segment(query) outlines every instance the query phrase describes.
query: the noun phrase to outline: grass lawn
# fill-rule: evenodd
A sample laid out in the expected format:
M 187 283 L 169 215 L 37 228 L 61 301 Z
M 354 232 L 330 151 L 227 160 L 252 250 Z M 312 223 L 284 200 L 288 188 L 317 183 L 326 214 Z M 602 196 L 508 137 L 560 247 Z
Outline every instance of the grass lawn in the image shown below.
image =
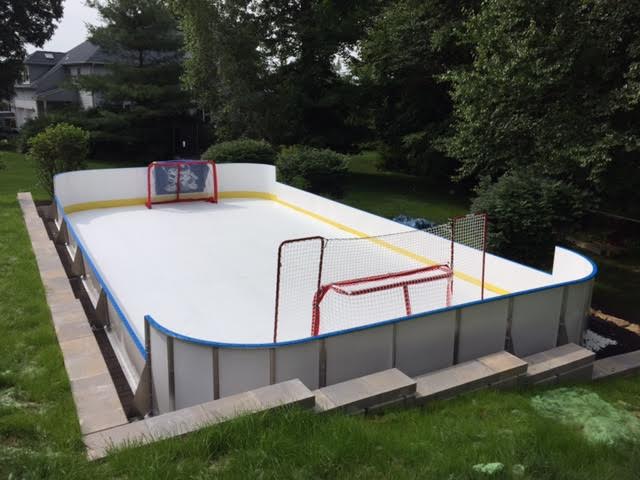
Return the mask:
M 468 199 L 458 194 L 448 192 L 447 186 L 440 188 L 429 186 L 425 180 L 415 176 L 391 172 L 379 172 L 375 167 L 378 154 L 374 152 L 365 152 L 350 157 L 350 168 L 351 174 L 345 189 L 345 194 L 339 201 L 384 217 L 391 218 L 400 214 L 427 219 L 439 223 L 445 222 L 451 217 L 467 213 L 469 209 Z
M 640 471 L 640 441 L 626 440 L 610 445 L 589 443 L 578 425 L 566 425 L 537 413 L 530 400 L 544 389 L 509 392 L 480 392 L 447 402 L 435 403 L 426 409 L 409 409 L 372 417 L 318 416 L 297 409 L 247 417 L 184 437 L 140 448 L 123 450 L 98 463 L 86 462 L 73 403 L 32 251 L 16 200 L 16 191 L 31 190 L 41 200 L 44 193 L 35 186 L 33 166 L 21 156 L 0 151 L 0 158 L 8 166 L 0 175 L 0 478 L 110 479 L 209 478 L 422 478 L 451 479 L 487 478 L 486 474 L 475 472 L 472 467 L 477 463 L 503 462 L 504 472 L 490 478 L 558 479 L 637 479 Z M 619 412 L 640 417 L 640 378 L 611 381 L 582 387 L 599 395 Z M 424 207 L 424 212 L 435 212 L 438 208 Z

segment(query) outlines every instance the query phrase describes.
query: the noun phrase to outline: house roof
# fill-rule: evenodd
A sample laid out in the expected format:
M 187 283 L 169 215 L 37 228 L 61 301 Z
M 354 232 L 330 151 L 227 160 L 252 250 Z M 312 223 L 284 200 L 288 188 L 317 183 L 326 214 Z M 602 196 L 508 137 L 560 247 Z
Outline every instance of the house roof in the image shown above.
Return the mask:
M 110 63 L 113 59 L 113 55 L 108 54 L 98 46 L 87 40 L 67 52 L 61 60 L 61 63 L 65 65 L 92 63 Z
M 44 74 L 29 84 L 18 85 L 14 88 L 23 89 L 34 89 L 39 93 L 45 92 L 56 86 L 63 76 L 63 67 L 70 65 L 93 64 L 102 64 L 109 63 L 110 56 L 104 52 L 97 46 L 88 41 L 85 41 L 67 52 L 60 54 L 56 63 Z
M 64 52 L 53 52 L 49 51 L 37 50 L 32 53 L 25 58 L 24 63 L 34 65 L 54 65 L 60 61 L 65 54 Z

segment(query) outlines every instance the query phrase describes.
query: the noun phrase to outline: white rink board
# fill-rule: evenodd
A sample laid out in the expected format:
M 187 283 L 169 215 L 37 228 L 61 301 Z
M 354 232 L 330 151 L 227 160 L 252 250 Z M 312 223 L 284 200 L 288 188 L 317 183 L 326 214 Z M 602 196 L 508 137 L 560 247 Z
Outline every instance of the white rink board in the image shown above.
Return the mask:
M 456 311 L 450 310 L 424 318 L 398 323 L 396 327 L 396 367 L 408 375 L 413 376 L 452 366 L 454 358 L 454 348 L 455 324 Z
M 385 326 L 364 330 L 344 335 L 338 335 L 327 338 L 325 344 L 327 360 L 326 371 L 326 383 L 330 385 L 383 370 L 391 368 L 393 364 L 393 325 Z

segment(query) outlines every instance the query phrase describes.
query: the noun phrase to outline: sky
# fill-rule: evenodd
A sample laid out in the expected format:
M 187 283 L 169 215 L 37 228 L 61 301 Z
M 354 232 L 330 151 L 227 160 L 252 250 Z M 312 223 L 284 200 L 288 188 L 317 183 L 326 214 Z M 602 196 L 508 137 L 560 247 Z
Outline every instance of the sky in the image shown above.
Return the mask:
M 86 40 L 87 34 L 86 23 L 93 24 L 99 24 L 98 11 L 85 5 L 85 0 L 65 0 L 63 5 L 64 9 L 63 16 L 51 39 L 41 48 L 30 45 L 26 46 L 28 52 L 30 53 L 38 49 L 52 51 L 65 52 Z

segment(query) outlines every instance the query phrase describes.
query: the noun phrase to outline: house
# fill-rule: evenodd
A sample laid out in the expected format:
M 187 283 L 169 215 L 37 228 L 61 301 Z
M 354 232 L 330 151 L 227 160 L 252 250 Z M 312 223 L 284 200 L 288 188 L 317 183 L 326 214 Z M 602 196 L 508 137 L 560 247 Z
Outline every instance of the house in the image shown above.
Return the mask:
M 75 90 L 71 84 L 74 78 L 81 75 L 103 74 L 106 70 L 105 66 L 110 62 L 110 56 L 89 41 L 85 41 L 67 52 L 52 52 L 39 50 L 34 52 L 25 58 L 24 65 L 23 77 L 15 86 L 15 93 L 10 102 L 18 129 L 28 120 L 45 114 L 49 111 L 66 106 L 77 105 L 84 109 L 96 107 L 100 102 L 99 96 L 91 92 Z

